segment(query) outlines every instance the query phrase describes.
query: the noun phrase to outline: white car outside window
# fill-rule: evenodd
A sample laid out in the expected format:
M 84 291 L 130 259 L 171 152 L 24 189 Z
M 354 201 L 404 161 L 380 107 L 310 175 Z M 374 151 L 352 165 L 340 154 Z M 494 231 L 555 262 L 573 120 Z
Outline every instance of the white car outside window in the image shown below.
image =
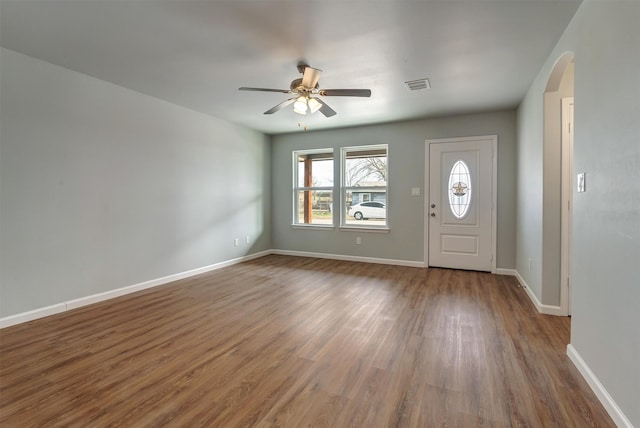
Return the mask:
M 348 215 L 355 218 L 357 220 L 370 219 L 368 218 L 385 219 L 386 217 L 386 207 L 384 203 L 375 201 L 365 202 L 353 205 L 349 208 Z

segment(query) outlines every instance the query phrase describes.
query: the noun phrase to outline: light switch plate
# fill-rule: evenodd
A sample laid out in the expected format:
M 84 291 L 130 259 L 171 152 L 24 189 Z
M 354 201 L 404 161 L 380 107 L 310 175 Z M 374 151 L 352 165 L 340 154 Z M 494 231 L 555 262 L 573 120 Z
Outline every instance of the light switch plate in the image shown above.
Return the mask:
M 420 189 L 419 187 L 415 187 L 411 189 L 411 196 L 420 196 Z
M 585 192 L 586 190 L 586 177 L 585 173 L 579 173 L 578 172 L 576 181 L 577 187 L 577 192 Z

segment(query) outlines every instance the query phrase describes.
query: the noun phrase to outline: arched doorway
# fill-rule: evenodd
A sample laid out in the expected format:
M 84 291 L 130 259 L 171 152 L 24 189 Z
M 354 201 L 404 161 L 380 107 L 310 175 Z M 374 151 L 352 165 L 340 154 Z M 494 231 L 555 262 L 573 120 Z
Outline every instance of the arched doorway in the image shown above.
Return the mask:
M 543 303 L 560 307 L 560 312 L 565 315 L 570 315 L 571 277 L 571 242 L 573 151 L 573 112 L 574 74 L 573 53 L 567 52 L 558 58 L 548 79 L 544 94 L 543 188 L 543 216 L 542 293 Z

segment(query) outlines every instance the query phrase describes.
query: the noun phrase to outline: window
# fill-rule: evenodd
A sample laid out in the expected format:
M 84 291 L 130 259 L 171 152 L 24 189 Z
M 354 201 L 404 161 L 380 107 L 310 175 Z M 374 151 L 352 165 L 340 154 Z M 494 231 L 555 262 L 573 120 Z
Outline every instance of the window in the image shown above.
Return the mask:
M 344 205 L 342 220 L 342 226 L 387 227 L 387 186 L 388 176 L 387 155 L 388 149 L 387 145 L 378 145 L 376 146 L 367 146 L 343 148 L 341 153 L 342 159 L 342 198 Z
M 449 189 L 449 202 L 451 210 L 455 217 L 459 219 L 463 218 L 468 212 L 471 200 L 471 179 L 469 170 L 465 162 L 459 159 L 453 166 L 450 172 L 448 187 Z
M 333 161 L 333 149 L 328 149 L 309 151 L 299 151 L 293 153 L 294 161 L 294 188 L 293 192 L 294 206 L 294 224 L 317 225 L 333 225 L 333 186 L 334 182 Z

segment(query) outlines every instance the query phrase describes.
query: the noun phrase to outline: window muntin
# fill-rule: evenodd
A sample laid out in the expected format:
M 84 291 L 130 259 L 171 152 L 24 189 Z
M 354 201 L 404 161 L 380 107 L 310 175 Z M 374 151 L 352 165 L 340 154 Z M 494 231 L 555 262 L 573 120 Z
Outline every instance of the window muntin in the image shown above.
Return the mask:
M 328 149 L 307 151 L 298 151 L 293 153 L 294 173 L 294 188 L 293 196 L 294 204 L 293 223 L 308 225 L 333 225 L 333 185 L 334 181 L 333 162 L 333 149 Z
M 450 208 L 454 216 L 459 219 L 464 218 L 469 209 L 471 201 L 471 177 L 469 168 L 464 161 L 458 160 L 453 165 L 449 175 L 448 187 L 449 201 Z
M 342 164 L 342 199 L 343 203 L 342 218 L 342 226 L 371 227 L 384 227 L 388 227 L 387 194 L 388 164 L 388 145 L 377 145 L 375 146 L 366 146 L 343 148 L 341 152 Z

